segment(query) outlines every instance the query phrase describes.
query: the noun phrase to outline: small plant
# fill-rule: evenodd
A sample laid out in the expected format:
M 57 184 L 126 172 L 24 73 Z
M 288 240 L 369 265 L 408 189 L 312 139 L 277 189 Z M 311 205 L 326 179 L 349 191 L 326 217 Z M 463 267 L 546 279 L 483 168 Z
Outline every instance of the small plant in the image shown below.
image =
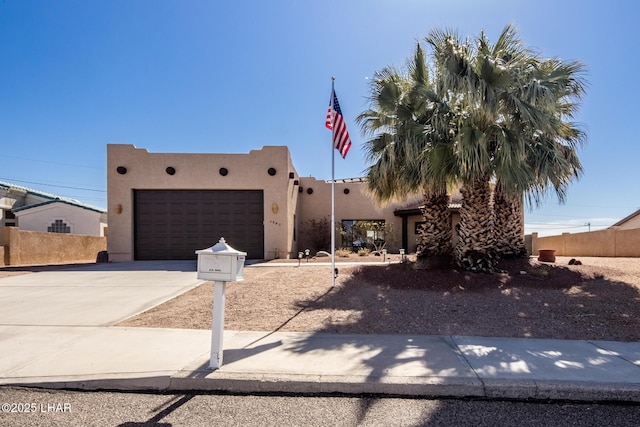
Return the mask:
M 357 254 L 362 257 L 370 255 L 371 251 L 369 249 L 365 248 L 362 248 L 358 250 Z
M 389 240 L 393 235 L 393 225 L 382 220 L 356 220 L 352 226 L 352 231 L 354 242 L 357 240 L 361 242 L 361 247 L 365 247 L 371 249 L 376 252 L 379 252 L 386 247 L 387 243 L 392 244 Z M 370 252 L 366 254 L 367 256 Z
M 350 249 L 346 248 L 340 248 L 335 251 L 336 256 L 346 258 L 350 256 L 352 252 Z
M 315 252 L 322 250 L 329 250 L 331 246 L 331 222 L 330 217 L 325 217 L 318 219 L 309 219 L 304 223 L 302 231 L 306 245 L 312 249 Z

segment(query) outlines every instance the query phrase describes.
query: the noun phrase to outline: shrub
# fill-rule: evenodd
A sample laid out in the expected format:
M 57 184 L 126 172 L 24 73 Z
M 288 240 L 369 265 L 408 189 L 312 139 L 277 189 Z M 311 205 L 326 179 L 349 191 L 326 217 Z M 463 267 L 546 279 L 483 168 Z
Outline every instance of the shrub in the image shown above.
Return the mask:
M 349 257 L 351 254 L 352 253 L 350 249 L 346 248 L 339 248 L 341 249 L 337 249 L 335 253 L 337 257 Z
M 309 219 L 303 224 L 302 232 L 304 239 L 303 245 L 310 248 L 314 252 L 322 250 L 329 250 L 331 246 L 331 222 L 330 217 L 324 217 L 319 219 Z
M 360 256 L 366 256 L 370 255 L 371 251 L 369 249 L 365 248 L 362 248 L 358 250 L 357 254 Z

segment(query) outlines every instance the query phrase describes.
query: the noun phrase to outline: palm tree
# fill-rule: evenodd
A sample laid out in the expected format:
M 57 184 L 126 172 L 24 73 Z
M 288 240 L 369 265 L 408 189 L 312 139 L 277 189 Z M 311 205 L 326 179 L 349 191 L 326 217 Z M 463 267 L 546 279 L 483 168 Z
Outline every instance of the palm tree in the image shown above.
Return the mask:
M 583 67 L 578 63 L 564 63 L 558 60 L 543 60 L 536 54 L 522 46 L 514 28 L 507 26 L 492 46 L 483 31 L 476 41 L 462 40 L 453 32 L 433 31 L 426 40 L 433 49 L 438 85 L 449 94 L 448 105 L 456 114 L 456 154 L 458 161 L 458 178 L 462 185 L 463 202 L 461 210 L 460 238 L 454 254 L 461 267 L 476 271 L 495 271 L 498 256 L 521 255 L 524 250 L 521 202 L 523 196 L 538 201 L 552 186 L 561 199 L 571 179 L 577 177 L 581 169 L 575 150 L 584 137 L 578 127 L 565 120 L 571 117 L 584 90 L 584 84 L 579 75 Z M 490 182 L 496 190 L 492 200 Z
M 386 202 L 405 199 L 407 195 L 422 192 L 425 206 L 423 213 L 426 225 L 421 230 L 417 253 L 422 257 L 450 256 L 451 252 L 451 222 L 448 207 L 449 200 L 447 189 L 454 163 L 451 147 L 446 138 L 448 132 L 440 133 L 443 121 L 447 122 L 451 116 L 445 103 L 441 101 L 431 82 L 426 61 L 421 47 L 418 43 L 413 58 L 408 63 L 408 72 L 404 74 L 391 66 L 377 72 L 371 87 L 370 107 L 356 118 L 365 136 L 369 137 L 365 145 L 370 165 L 366 171 L 367 188 L 379 202 Z
M 496 237 L 497 251 L 500 257 L 519 256 L 526 254 L 523 238 L 523 197 L 527 197 L 530 206 L 539 206 L 543 197 L 550 189 L 554 190 L 559 200 L 564 203 L 567 188 L 573 179 L 578 179 L 583 171 L 576 151 L 586 139 L 586 134 L 571 120 L 585 91 L 585 84 L 580 75 L 585 67 L 577 62 L 563 62 L 556 59 L 542 60 L 536 57 L 518 70 L 519 80 L 526 83 L 515 87 L 515 95 L 530 108 L 513 108 L 512 114 L 505 119 L 515 138 L 500 146 L 495 154 L 494 171 L 497 181 L 494 197 L 494 209 L 496 217 Z M 514 33 L 510 38 L 515 39 Z
M 365 146 L 372 164 L 367 171 L 368 185 L 373 194 L 382 201 L 400 198 L 421 188 L 425 196 L 425 217 L 439 228 L 424 234 L 420 247 L 426 255 L 445 253 L 445 225 L 435 220 L 444 218 L 447 185 L 454 182 L 461 187 L 462 201 L 458 243 L 454 251 L 457 264 L 468 270 L 494 272 L 499 257 L 523 255 L 524 251 L 522 211 L 524 197 L 531 204 L 539 204 L 545 194 L 553 188 L 562 202 L 570 182 L 580 176 L 582 169 L 576 152 L 586 135 L 571 121 L 584 91 L 584 82 L 580 76 L 584 67 L 578 62 L 565 62 L 555 59 L 544 59 L 522 45 L 514 28 L 507 25 L 493 45 L 483 31 L 475 40 L 462 40 L 455 32 L 435 30 L 425 39 L 432 51 L 431 75 L 419 44 L 406 76 L 390 66 L 378 73 L 372 87 L 371 108 L 359 116 L 364 135 L 372 136 Z
M 441 91 L 448 94 L 449 104 L 455 115 L 454 130 L 454 138 L 457 178 L 461 185 L 462 205 L 460 211 L 460 221 L 458 229 L 458 242 L 454 250 L 456 261 L 463 268 L 474 271 L 494 271 L 496 258 L 493 252 L 494 221 L 489 181 L 491 177 L 490 128 L 495 121 L 492 116 L 492 111 L 485 102 L 492 99 L 490 87 L 484 86 L 480 76 L 474 71 L 475 50 L 469 41 L 463 41 L 454 33 L 435 30 L 425 39 L 432 47 L 438 85 Z

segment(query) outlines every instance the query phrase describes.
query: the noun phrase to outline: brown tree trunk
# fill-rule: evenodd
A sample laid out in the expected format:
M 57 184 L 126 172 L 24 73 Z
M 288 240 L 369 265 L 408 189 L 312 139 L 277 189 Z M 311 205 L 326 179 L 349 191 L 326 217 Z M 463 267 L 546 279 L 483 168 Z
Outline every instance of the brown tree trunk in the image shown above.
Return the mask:
M 452 247 L 451 215 L 448 208 L 449 202 L 449 198 L 445 191 L 439 193 L 425 193 L 424 198 L 424 205 L 423 216 L 425 224 L 420 227 L 419 234 L 417 252 L 419 258 L 436 257 L 451 257 Z
M 525 256 L 527 255 L 524 238 L 524 227 L 522 214 L 523 208 L 521 198 L 517 196 L 508 196 L 501 190 L 500 185 L 497 185 L 494 191 L 494 202 L 496 249 L 497 254 L 501 258 L 511 258 Z
M 488 179 L 481 178 L 468 183 L 461 188 L 461 193 L 463 198 L 460 213 L 461 218 L 458 231 L 459 239 L 454 251 L 455 260 L 460 267 L 470 271 L 491 273 L 496 270 L 497 259 L 494 248 L 494 218 L 490 187 Z

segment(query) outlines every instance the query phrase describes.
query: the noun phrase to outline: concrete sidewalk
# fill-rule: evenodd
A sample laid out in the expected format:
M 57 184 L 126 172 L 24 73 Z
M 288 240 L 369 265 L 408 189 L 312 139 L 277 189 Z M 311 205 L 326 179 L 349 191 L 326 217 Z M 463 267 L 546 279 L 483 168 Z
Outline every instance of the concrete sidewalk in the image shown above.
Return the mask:
M 237 393 L 363 394 L 448 397 L 640 402 L 640 343 L 600 342 L 444 336 L 384 335 L 354 335 L 225 331 L 223 367 L 215 371 L 209 370 L 210 331 L 104 327 L 13 327 L 0 327 L 0 384 L 55 388 L 98 390 L 139 390 L 171 392 L 218 391 Z

